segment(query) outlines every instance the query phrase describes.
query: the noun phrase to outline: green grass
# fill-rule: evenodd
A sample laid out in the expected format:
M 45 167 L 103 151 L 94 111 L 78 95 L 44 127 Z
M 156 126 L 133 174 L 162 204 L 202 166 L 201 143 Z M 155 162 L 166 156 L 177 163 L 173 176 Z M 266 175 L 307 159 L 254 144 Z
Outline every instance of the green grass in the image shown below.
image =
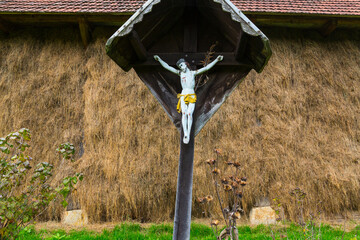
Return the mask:
M 21 232 L 19 240 L 27 239 L 25 240 L 55 240 L 59 239 L 64 240 L 74 239 L 81 240 L 115 240 L 119 239 L 124 240 L 172 240 L 172 226 L 168 224 L 153 225 L 147 228 L 144 228 L 137 224 L 124 223 L 111 230 L 105 230 L 101 233 L 97 233 L 89 230 L 75 231 L 67 232 L 63 230 L 49 231 L 45 230 L 35 231 L 33 227 L 27 228 Z M 270 227 L 262 225 L 252 228 L 248 226 L 239 226 L 239 239 L 252 240 L 263 240 L 272 239 L 271 233 L 272 231 L 277 239 L 281 239 L 279 235 L 284 235 L 288 236 L 288 239 L 318 239 L 319 233 L 319 229 L 317 228 L 313 229 L 313 235 L 311 229 L 304 230 L 302 227 L 292 224 L 281 228 L 276 226 Z M 200 224 L 191 224 L 191 239 L 197 240 L 201 239 L 206 240 L 215 240 L 215 238 L 210 227 Z M 334 228 L 327 225 L 321 226 L 321 240 L 331 240 L 342 239 L 343 233 L 342 229 Z M 358 226 L 350 232 L 345 232 L 343 240 L 360 240 L 360 226 Z

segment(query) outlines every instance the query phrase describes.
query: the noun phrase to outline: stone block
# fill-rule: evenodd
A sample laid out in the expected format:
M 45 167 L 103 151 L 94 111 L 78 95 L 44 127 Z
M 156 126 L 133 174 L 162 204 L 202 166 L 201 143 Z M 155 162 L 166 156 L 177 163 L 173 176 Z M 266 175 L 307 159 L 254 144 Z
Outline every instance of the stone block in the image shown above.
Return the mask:
M 79 209 L 81 210 L 77 210 L 65 211 L 62 222 L 64 224 L 66 224 L 74 226 L 84 226 L 88 224 L 88 219 L 87 215 L 84 210 Z
M 276 214 L 274 210 L 269 206 L 265 206 L 267 207 L 254 207 L 250 212 L 250 223 L 254 225 L 264 224 L 266 225 L 271 224 L 275 224 L 276 222 Z

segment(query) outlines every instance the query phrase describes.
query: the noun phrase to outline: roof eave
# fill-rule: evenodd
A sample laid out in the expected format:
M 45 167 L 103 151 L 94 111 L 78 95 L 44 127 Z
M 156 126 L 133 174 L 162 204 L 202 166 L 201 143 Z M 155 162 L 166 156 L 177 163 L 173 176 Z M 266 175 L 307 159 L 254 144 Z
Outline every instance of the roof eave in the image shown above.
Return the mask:
M 359 19 L 360 17 L 360 15 L 352 14 L 334 14 L 318 13 L 314 13 L 294 12 L 283 12 L 263 11 L 242 11 L 244 14 L 249 15 L 258 15 L 277 16 L 294 16 L 301 17 L 299 16 L 312 17 L 322 17 L 327 18 L 331 17 L 338 18 L 352 18 Z

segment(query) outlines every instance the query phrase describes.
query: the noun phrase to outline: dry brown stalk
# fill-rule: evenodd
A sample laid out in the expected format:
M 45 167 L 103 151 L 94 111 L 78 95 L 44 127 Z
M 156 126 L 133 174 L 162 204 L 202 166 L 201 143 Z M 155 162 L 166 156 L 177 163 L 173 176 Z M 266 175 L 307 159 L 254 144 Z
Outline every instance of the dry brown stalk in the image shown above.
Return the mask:
M 218 42 L 212 44 L 209 49 L 206 53 L 203 60 L 199 63 L 202 64 L 203 67 L 207 66 L 212 60 L 213 56 L 215 52 L 215 48 L 218 44 Z M 197 77 L 196 80 L 195 91 L 200 87 L 204 85 L 209 79 L 209 78 L 206 73 Z
M 93 222 L 129 220 L 134 219 L 153 222 L 172 219 L 174 208 L 178 162 L 178 132 L 155 99 L 133 71 L 125 73 L 105 55 L 104 46 L 113 29 L 95 28 L 93 40 L 85 51 L 79 39 L 78 30 L 72 28 L 52 30 L 45 29 L 15 30 L 8 36 L 0 35 L 0 136 L 25 126 L 34 132 L 33 146 L 29 154 L 42 161 L 48 161 L 56 167 L 61 164 L 52 158 L 54 145 L 66 141 L 73 142 L 78 150 L 83 148 L 83 155 L 79 155 L 75 171 L 82 172 L 87 176 L 78 188 L 77 198 Z M 322 199 L 325 216 L 345 211 L 360 209 L 360 144 L 360 93 L 360 63 L 359 36 L 352 31 L 337 30 L 336 34 L 324 39 L 314 31 L 263 29 L 270 39 L 273 55 L 264 71 L 260 75 L 252 71 L 232 94 L 196 138 L 194 178 L 194 196 L 205 196 L 211 191 L 207 177 L 207 169 L 202 168 L 203 160 L 211 158 L 213 146 L 221 144 L 229 159 L 240 159 L 247 176 L 253 176 L 247 187 L 253 189 L 246 193 L 243 203 L 244 212 L 248 213 L 256 196 L 268 195 L 270 199 L 280 196 L 286 216 L 294 220 L 297 214 L 288 192 L 296 186 L 301 186 L 308 194 L 304 216 Z M 44 219 L 59 220 L 62 212 L 61 207 L 51 206 Z M 213 203 L 210 211 L 221 217 L 218 204 Z M 202 217 L 202 212 L 194 208 L 194 217 Z M 70 169 L 63 169 L 60 177 Z M 215 50 L 223 51 L 219 44 Z
M 232 170 L 232 175 L 227 177 L 219 176 L 223 170 L 219 170 L 220 166 L 219 165 L 220 160 L 219 158 L 222 154 L 223 150 L 216 148 L 213 150 L 216 154 L 216 159 L 212 160 L 207 160 L 206 163 L 210 168 L 210 172 L 212 176 L 212 180 L 217 197 L 218 202 L 226 225 L 224 230 L 218 235 L 217 232 L 217 227 L 215 232 L 212 226 L 216 224 L 214 224 L 214 220 L 211 220 L 211 227 L 217 239 L 223 239 L 228 237 L 232 240 L 238 240 L 238 230 L 236 225 L 236 221 L 241 218 L 241 214 L 243 211 L 241 207 L 241 203 L 239 201 L 242 197 L 243 188 L 246 184 L 247 178 L 245 177 L 238 177 L 240 169 L 240 163 L 236 164 L 231 163 L 231 165 L 229 161 L 220 161 L 225 166 L 231 166 Z M 199 198 L 198 202 L 202 203 L 204 198 Z M 219 186 L 221 185 L 217 182 L 221 182 L 222 187 Z M 227 201 L 223 201 L 224 198 Z M 216 220 L 217 224 L 219 222 Z M 241 191 L 238 190 L 241 188 Z

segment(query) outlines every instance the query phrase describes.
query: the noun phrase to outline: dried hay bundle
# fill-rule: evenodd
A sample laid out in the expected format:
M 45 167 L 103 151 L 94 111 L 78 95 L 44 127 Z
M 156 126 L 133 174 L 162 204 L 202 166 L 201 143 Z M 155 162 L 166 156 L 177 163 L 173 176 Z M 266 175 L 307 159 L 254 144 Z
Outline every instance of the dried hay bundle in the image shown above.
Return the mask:
M 168 220 L 172 218 L 175 199 L 179 135 L 155 99 L 133 71 L 124 74 L 104 53 L 104 44 L 110 32 L 94 31 L 94 42 L 84 51 L 75 28 L 60 32 L 56 30 L 37 30 L 18 32 L 6 37 L 0 37 L 0 131 L 1 135 L 22 127 L 31 128 L 33 135 L 33 147 L 30 154 L 38 161 L 48 161 L 61 168 L 60 175 L 68 172 L 53 154 L 57 144 L 66 141 L 72 141 L 80 152 L 76 171 L 84 171 L 85 177 L 75 197 L 86 210 L 93 221 L 114 221 L 124 219 L 136 219 L 142 221 L 153 221 Z M 251 73 L 238 88 L 198 136 L 196 141 L 193 197 L 206 195 L 212 191 L 206 171 L 205 160 L 211 157 L 215 146 L 222 148 L 225 154 L 224 159 L 233 159 L 243 163 L 243 172 L 249 180 L 244 206 L 247 211 L 254 203 L 257 196 L 266 195 L 280 200 L 290 216 L 294 218 L 296 211 L 288 191 L 298 186 L 308 193 L 308 210 L 313 209 L 319 200 L 323 201 L 322 208 L 327 214 L 341 213 L 345 210 L 358 210 L 360 206 L 360 121 L 360 60 L 359 37 L 349 32 L 339 32 L 329 39 L 322 39 L 315 33 L 268 29 L 274 55 L 262 74 Z M 62 210 L 58 206 L 52 206 L 46 218 L 58 219 Z M 194 209 L 195 216 L 201 216 L 201 210 Z M 214 210 L 220 209 L 213 205 Z

